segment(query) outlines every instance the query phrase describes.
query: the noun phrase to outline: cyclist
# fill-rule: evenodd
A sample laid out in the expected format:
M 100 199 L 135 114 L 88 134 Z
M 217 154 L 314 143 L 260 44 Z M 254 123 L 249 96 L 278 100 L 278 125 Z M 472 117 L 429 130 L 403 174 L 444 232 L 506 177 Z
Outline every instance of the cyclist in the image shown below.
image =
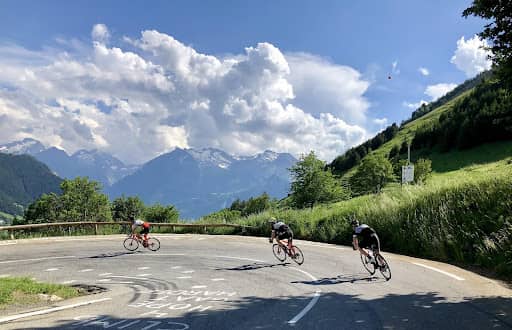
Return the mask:
M 373 246 L 376 248 L 377 253 L 380 253 L 380 243 L 379 239 L 375 230 L 369 226 L 365 224 L 359 224 L 359 221 L 355 220 L 350 221 L 353 228 L 353 250 L 359 250 L 361 254 L 366 256 L 369 258 L 368 262 L 375 264 L 376 262 L 374 256 L 369 254 L 365 249 Z
M 286 247 L 281 240 L 287 239 L 288 250 L 291 256 L 295 255 L 292 245 L 293 237 L 293 233 L 289 226 L 284 223 L 285 222 L 280 221 L 278 222 L 275 217 L 271 217 L 268 222 L 271 226 L 271 237 L 269 238 L 269 242 L 272 243 L 274 238 L 275 238 L 278 244 L 284 248 Z
M 129 219 L 132 223 L 131 229 L 132 231 L 132 235 L 136 235 L 140 240 L 142 234 L 143 236 L 144 234 L 143 242 L 143 246 L 146 247 L 148 238 L 147 236 L 149 232 L 150 228 L 150 224 L 147 222 L 140 219 L 135 219 L 133 215 L 129 215 Z M 142 227 L 141 231 L 137 234 L 135 234 L 135 229 L 136 231 L 137 227 Z

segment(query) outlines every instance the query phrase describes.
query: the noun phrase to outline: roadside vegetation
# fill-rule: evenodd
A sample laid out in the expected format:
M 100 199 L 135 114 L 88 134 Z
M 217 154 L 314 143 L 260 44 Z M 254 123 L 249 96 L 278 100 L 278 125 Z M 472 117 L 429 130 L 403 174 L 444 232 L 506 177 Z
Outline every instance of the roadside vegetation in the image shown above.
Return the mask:
M 27 277 L 7 277 L 5 278 L 0 278 L 0 310 L 13 306 L 22 306 L 38 304 L 45 301 L 50 301 L 52 295 L 54 300 L 66 299 L 79 296 L 80 292 L 76 289 L 68 286 L 62 285 L 43 283 L 37 282 Z

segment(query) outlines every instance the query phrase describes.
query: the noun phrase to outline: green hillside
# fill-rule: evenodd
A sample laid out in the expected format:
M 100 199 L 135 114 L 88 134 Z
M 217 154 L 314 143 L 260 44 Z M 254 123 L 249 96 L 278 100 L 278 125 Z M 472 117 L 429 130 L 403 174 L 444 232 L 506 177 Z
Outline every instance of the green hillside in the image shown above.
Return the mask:
M 47 166 L 30 156 L 24 155 L 13 155 L 0 153 L 0 212 L 11 214 L 22 214 L 25 207 L 44 193 L 60 191 L 59 185 L 62 180 L 51 172 Z

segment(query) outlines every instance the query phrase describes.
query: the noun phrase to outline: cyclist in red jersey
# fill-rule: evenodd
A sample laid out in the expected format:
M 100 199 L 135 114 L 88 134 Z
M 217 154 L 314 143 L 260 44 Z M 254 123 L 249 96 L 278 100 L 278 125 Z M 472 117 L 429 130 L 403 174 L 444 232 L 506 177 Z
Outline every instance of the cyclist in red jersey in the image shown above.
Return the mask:
M 148 238 L 147 236 L 150 230 L 150 224 L 147 222 L 140 219 L 135 219 L 134 216 L 130 216 L 129 218 L 132 223 L 131 229 L 132 231 L 132 235 L 136 234 L 138 238 L 141 238 L 141 235 L 144 235 L 143 240 L 144 238 L 143 245 L 145 247 L 146 247 Z M 141 231 L 137 234 L 135 232 L 138 227 L 141 227 Z

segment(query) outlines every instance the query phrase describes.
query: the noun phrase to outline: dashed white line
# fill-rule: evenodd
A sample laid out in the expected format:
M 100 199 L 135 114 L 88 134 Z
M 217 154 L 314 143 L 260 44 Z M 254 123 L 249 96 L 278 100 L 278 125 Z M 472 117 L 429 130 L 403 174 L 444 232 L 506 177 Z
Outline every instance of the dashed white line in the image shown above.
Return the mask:
M 101 299 L 88 301 L 80 303 L 69 305 L 52 308 L 48 309 L 25 313 L 15 315 L 7 316 L 9 317 L 0 318 L 0 323 L 3 323 L 19 319 L 33 316 L 46 314 L 54 312 L 73 308 L 105 301 L 113 299 L 111 298 L 103 298 Z
M 190 276 L 179 276 L 181 277 L 177 277 L 177 279 L 189 279 L 193 277 Z
M 141 270 L 145 270 L 151 268 L 149 267 L 138 267 L 137 269 Z
M 39 261 L 44 260 L 61 259 L 72 258 L 76 258 L 76 256 L 63 256 L 61 257 L 48 257 L 38 258 L 28 259 L 14 260 L 0 261 L 0 264 L 15 263 L 29 261 Z
M 105 276 L 112 275 L 112 273 L 103 273 L 101 274 L 97 275 L 99 276 Z
M 215 282 L 218 281 L 223 281 L 226 279 L 222 278 L 213 278 L 215 279 L 212 279 L 210 280 Z
M 145 277 L 153 275 L 151 274 L 139 274 L 135 276 L 141 277 Z
M 181 266 L 175 266 L 171 267 L 171 269 L 179 269 L 183 267 Z
M 185 270 L 187 271 L 182 271 L 182 273 L 187 274 L 196 272 L 193 270 Z
M 15 241 L 13 242 L 2 242 L 1 241 L 0 246 L 6 245 L 4 246 L 10 245 L 14 245 L 18 243 Z
M 98 280 L 98 282 L 109 282 L 112 280 L 110 279 L 102 279 Z
M 412 264 L 426 268 L 443 274 L 447 276 L 451 277 L 457 280 L 461 281 L 466 280 L 463 278 L 450 273 L 433 267 L 426 265 L 420 263 L 412 262 Z
M 92 269 L 84 269 L 82 270 L 78 271 L 80 272 L 89 272 L 94 270 Z
M 57 268 L 49 268 L 44 271 L 48 272 L 56 271 L 59 269 Z
M 198 285 L 190 287 L 193 289 L 198 289 L 205 288 L 208 286 L 204 285 Z
M 226 256 L 216 256 L 214 257 L 223 258 L 239 260 L 242 260 L 258 262 L 264 263 L 265 261 L 255 259 L 247 258 L 236 257 Z
M 306 313 L 310 311 L 317 302 L 318 301 L 321 294 L 321 290 L 316 290 L 314 295 L 313 298 L 303 310 L 288 322 L 288 324 L 293 325 L 297 323 Z M 300 272 L 310 277 L 313 281 L 317 281 L 316 277 L 307 272 L 297 268 L 289 268 Z

